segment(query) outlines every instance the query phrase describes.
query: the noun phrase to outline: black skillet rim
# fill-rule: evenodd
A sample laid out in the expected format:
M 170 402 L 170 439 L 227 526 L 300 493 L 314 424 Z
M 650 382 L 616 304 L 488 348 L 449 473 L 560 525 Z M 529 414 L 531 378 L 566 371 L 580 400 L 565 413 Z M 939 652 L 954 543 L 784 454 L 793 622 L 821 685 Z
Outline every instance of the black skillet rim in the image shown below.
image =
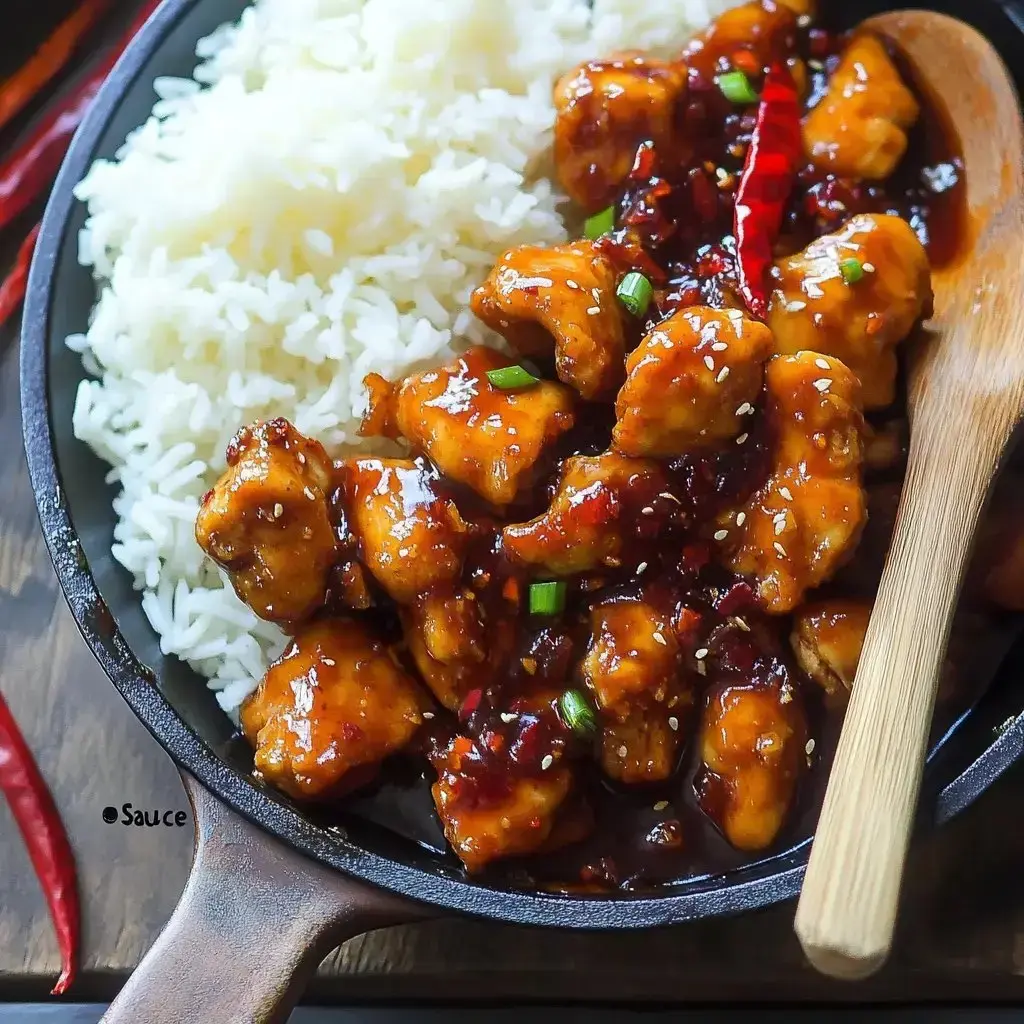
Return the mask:
M 173 27 L 202 0 L 165 0 L 132 42 L 107 80 L 72 143 L 48 202 L 30 275 L 21 336 L 21 394 L 25 450 L 41 526 L 61 586 L 82 635 L 105 672 L 137 716 L 174 760 L 226 804 L 290 847 L 341 872 L 414 900 L 456 911 L 514 923 L 580 929 L 638 929 L 748 910 L 789 899 L 798 893 L 809 846 L 808 840 L 789 852 L 739 870 L 722 879 L 720 888 L 655 896 L 600 898 L 491 889 L 459 878 L 392 861 L 315 826 L 224 763 L 183 720 L 155 686 L 118 629 L 99 631 L 84 610 L 103 601 L 90 570 L 58 552 L 77 536 L 68 512 L 58 497 L 60 484 L 48 399 L 48 337 L 56 261 L 75 201 L 72 191 L 91 162 L 96 145 L 113 114 Z M 931 819 L 941 823 L 967 807 L 1024 751 L 1024 712 L 972 764 L 941 791 Z

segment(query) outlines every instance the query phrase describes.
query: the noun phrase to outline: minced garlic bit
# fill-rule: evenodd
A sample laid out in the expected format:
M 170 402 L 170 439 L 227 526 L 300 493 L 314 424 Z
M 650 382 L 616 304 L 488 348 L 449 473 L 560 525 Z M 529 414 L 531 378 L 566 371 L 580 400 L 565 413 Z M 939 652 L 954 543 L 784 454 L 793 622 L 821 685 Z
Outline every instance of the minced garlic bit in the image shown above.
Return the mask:
M 652 809 L 659 812 L 665 810 L 669 805 L 668 800 L 660 800 L 654 804 Z
M 627 757 L 628 751 L 627 747 L 623 744 L 618 748 L 617 753 L 618 757 L 623 758 Z

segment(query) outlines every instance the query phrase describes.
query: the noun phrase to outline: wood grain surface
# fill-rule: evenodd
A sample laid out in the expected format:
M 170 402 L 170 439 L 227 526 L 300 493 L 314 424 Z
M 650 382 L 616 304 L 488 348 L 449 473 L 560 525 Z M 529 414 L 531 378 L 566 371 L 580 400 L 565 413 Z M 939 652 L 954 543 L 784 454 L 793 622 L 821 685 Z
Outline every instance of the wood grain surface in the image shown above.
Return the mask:
M 710 921 L 656 932 L 606 935 L 537 931 L 455 918 L 384 930 L 351 941 L 327 958 L 309 992 L 310 1000 L 512 1000 L 719 1001 L 1024 999 L 1024 771 L 1022 764 L 953 825 L 918 842 L 911 852 L 906 893 L 894 956 L 880 975 L 858 986 L 823 980 L 805 965 L 792 930 L 793 905 L 772 908 L 740 919 Z M 188 803 L 173 764 L 132 714 L 95 664 L 63 603 L 39 532 L 21 449 L 15 331 L 0 329 L 0 685 L 24 728 L 70 830 L 79 865 L 85 925 L 83 976 L 72 998 L 109 999 L 158 934 L 184 886 L 192 850 L 192 827 L 131 827 L 103 822 L 103 809 L 131 802 L 136 809 L 188 812 Z M 0 802 L 0 999 L 42 997 L 57 974 L 58 958 L 43 900 L 9 814 Z M 12 0 L 25 16 L 12 22 L 21 30 L 66 3 L 61 0 Z M 11 37 L 7 18 L 0 36 L 0 76 Z M 0 246 L 0 266 L 5 266 L 18 230 Z

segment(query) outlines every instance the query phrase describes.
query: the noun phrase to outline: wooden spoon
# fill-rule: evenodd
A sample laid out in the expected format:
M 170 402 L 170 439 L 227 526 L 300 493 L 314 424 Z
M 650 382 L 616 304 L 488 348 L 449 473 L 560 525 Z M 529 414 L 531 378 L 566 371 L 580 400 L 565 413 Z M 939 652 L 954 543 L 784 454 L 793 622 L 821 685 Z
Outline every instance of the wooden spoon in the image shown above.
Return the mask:
M 1011 79 L 996 52 L 974 29 L 945 15 L 915 11 L 886 13 L 865 23 L 906 54 L 920 90 L 947 118 L 960 139 L 966 164 L 967 238 L 958 261 L 933 275 L 936 303 L 932 337 L 912 367 L 909 394 L 911 434 L 908 468 L 894 533 L 853 688 L 797 910 L 794 927 L 808 959 L 822 973 L 856 979 L 870 974 L 884 963 L 891 946 L 902 873 L 915 812 L 937 684 L 951 619 L 979 515 L 1024 405 L 1024 220 L 1021 116 Z

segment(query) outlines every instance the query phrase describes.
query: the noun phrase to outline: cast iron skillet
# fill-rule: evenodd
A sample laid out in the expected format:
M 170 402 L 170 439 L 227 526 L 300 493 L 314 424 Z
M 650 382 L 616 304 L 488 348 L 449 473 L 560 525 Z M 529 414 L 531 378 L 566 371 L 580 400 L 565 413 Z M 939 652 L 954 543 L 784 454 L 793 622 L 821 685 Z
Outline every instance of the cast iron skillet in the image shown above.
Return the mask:
M 110 156 L 150 109 L 154 76 L 190 72 L 196 40 L 240 12 L 245 0 L 166 0 L 114 70 L 72 145 L 48 206 L 30 279 L 22 337 L 22 394 L 25 446 L 42 527 L 68 603 L 89 646 L 130 706 L 179 764 L 195 808 L 198 826 L 196 859 L 185 894 L 168 927 L 111 1010 L 109 1020 L 283 1020 L 304 979 L 331 945 L 360 931 L 438 911 L 455 911 L 526 924 L 595 929 L 642 928 L 749 909 L 792 897 L 798 890 L 810 840 L 736 871 L 685 881 L 651 895 L 555 896 L 469 883 L 427 837 L 382 826 L 370 813 L 352 815 L 340 829 L 320 824 L 282 797 L 251 782 L 247 754 L 232 742 L 230 725 L 203 684 L 182 662 L 162 656 L 126 574 L 110 557 L 113 491 L 103 481 L 107 468 L 72 436 L 70 418 L 76 388 L 83 375 L 79 359 L 62 344 L 66 335 L 84 330 L 95 293 L 90 275 L 76 262 L 76 236 L 85 216 L 71 191 L 96 156 Z M 1012 684 L 1024 659 L 1024 644 L 1018 644 L 986 696 L 934 747 L 920 814 L 931 823 L 942 822 L 968 805 L 1024 750 L 1024 692 Z M 972 22 L 993 38 L 1010 67 L 1024 75 L 1024 36 L 994 0 L 945 0 L 941 8 Z M 852 23 L 887 6 L 876 2 L 843 3 L 841 17 Z

